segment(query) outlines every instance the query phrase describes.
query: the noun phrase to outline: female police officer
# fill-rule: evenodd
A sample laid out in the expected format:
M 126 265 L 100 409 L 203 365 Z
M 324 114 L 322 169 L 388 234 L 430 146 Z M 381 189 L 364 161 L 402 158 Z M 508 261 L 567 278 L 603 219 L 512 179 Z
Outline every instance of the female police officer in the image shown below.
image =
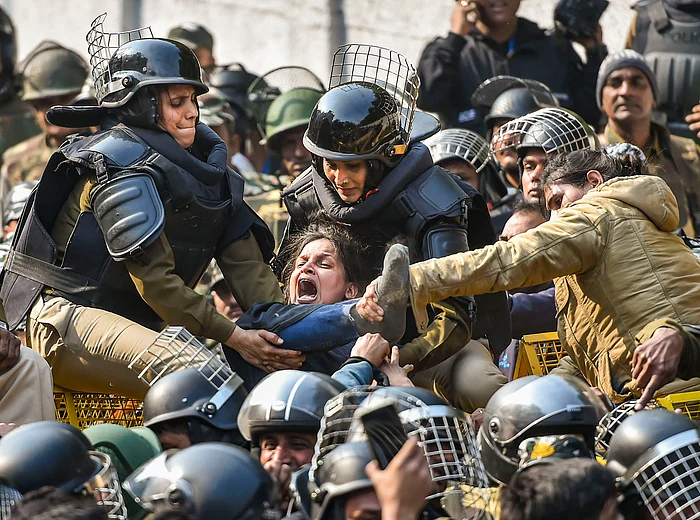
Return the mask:
M 0 292 L 11 329 L 28 317 L 28 343 L 45 356 L 52 366 L 56 384 L 75 390 L 105 392 L 143 398 L 146 388 L 125 365 L 152 342 L 162 325 L 183 325 L 195 334 L 212 338 L 238 351 L 249 362 L 266 370 L 298 367 L 303 362 L 298 352 L 279 349 L 279 338 L 269 332 L 240 330 L 192 290 L 214 256 L 233 292 L 244 309 L 256 301 L 282 301 L 279 285 L 265 261 L 271 256 L 272 241 L 268 229 L 242 201 L 243 180 L 226 165 L 226 147 L 214 132 L 198 121 L 197 96 L 208 90 L 201 80 L 199 63 L 191 50 L 176 41 L 152 38 L 149 28 L 123 33 L 105 33 L 101 27 L 106 14 L 96 18 L 87 37 L 99 107 L 54 107 L 49 116 L 54 123 L 68 126 L 101 125 L 102 131 L 90 137 L 71 137 L 49 161 L 42 179 L 27 205 L 5 268 Z

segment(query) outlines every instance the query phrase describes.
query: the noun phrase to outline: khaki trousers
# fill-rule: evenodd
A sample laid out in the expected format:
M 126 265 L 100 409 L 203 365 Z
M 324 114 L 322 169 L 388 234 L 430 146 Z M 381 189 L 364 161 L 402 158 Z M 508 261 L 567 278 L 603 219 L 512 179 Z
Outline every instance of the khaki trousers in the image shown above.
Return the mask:
M 21 346 L 19 362 L 11 369 L 0 376 L 0 423 L 14 423 L 18 425 L 41 421 L 55 420 L 55 413 L 53 395 L 53 383 L 49 366 L 39 354 L 26 347 Z
M 120 316 L 104 310 L 77 305 L 61 297 L 42 296 L 31 310 L 28 322 L 28 345 L 46 359 L 51 367 L 55 384 L 68 390 L 121 395 L 142 400 L 149 387 L 137 377 L 139 366 L 132 370 L 127 365 L 142 351 L 153 343 L 158 333 Z
M 495 364 L 490 351 L 485 345 L 476 340 L 471 340 L 468 344 L 455 354 L 444 361 L 430 368 L 420 371 L 410 377 L 415 385 L 431 390 L 446 399 L 451 405 L 471 414 L 476 408 L 485 407 L 489 399 L 501 386 L 505 385 L 508 381 Z

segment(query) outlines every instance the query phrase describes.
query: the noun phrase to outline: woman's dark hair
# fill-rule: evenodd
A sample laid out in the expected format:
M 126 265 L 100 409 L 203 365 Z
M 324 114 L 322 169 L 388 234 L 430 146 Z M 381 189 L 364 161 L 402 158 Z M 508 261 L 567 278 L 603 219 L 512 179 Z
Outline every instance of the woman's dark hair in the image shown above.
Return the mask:
M 361 241 L 357 236 L 351 233 L 349 227 L 329 219 L 322 213 L 317 213 L 309 225 L 300 232 L 292 236 L 287 246 L 278 255 L 286 260 L 281 277 L 284 287 L 285 299 L 289 300 L 289 281 L 295 268 L 296 260 L 306 246 L 315 240 L 325 239 L 331 242 L 344 268 L 346 280 L 356 284 L 362 294 L 368 284 L 376 277 L 376 273 L 367 259 L 370 252 L 369 246 Z
M 587 181 L 587 173 L 592 170 L 598 171 L 605 181 L 618 177 L 642 175 L 648 174 L 647 164 L 642 152 L 635 146 L 625 143 L 613 146 L 600 151 L 588 150 L 580 150 L 565 154 L 558 154 L 548 162 L 544 170 L 542 180 L 543 186 L 558 184 L 569 184 L 580 187 L 584 186 Z
M 19 520 L 107 520 L 107 514 L 105 509 L 97 505 L 93 497 L 80 495 L 70 495 L 52 487 L 44 487 L 26 494 L 21 502 L 12 509 L 11 518 Z
M 607 501 L 616 495 L 615 479 L 609 471 L 595 460 L 576 458 L 547 463 L 536 464 L 515 475 L 508 485 L 501 489 L 501 520 L 559 520 L 565 518 L 569 520 L 593 520 L 598 519 Z

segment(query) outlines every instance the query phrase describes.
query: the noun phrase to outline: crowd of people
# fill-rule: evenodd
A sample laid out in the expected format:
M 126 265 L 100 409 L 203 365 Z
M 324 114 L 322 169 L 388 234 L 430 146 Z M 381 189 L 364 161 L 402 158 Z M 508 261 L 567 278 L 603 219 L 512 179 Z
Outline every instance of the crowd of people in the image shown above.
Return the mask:
M 183 23 L 161 39 L 147 27 L 118 33 L 105 30 L 106 13 L 96 18 L 87 32 L 87 57 L 54 41 L 42 41 L 18 64 L 12 20 L 0 9 L 0 187 L 3 239 L 0 245 L 0 519 L 368 520 L 453 519 L 549 520 L 700 519 L 700 426 L 686 409 L 668 409 L 668 395 L 700 391 L 700 78 L 695 78 L 700 2 L 657 0 L 637 3 L 626 49 L 607 51 L 599 22 L 607 1 L 559 0 L 551 32 L 517 15 L 519 0 L 457 0 L 447 35 L 428 44 L 416 65 L 396 51 L 370 44 L 344 44 L 334 53 L 327 80 L 299 66 L 284 66 L 258 76 L 241 64 L 217 64 L 213 36 L 201 24 Z M 53 385 L 74 393 L 123 396 L 137 409 L 144 426 L 97 423 L 82 430 L 56 420 Z M 556 331 L 563 351 L 557 366 L 544 376 L 514 374 L 522 336 Z

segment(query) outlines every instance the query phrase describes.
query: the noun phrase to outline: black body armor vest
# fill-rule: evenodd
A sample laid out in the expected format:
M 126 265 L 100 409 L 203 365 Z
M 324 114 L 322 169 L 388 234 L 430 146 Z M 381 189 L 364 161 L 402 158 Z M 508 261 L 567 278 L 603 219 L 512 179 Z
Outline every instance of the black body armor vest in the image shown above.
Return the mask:
M 104 309 L 156 330 L 162 329 L 162 320 L 141 298 L 122 259 L 130 258 L 146 265 L 150 260 L 143 251 L 165 232 L 175 260 L 175 273 L 189 287 L 195 287 L 214 256 L 258 224 L 255 214 L 242 202 L 243 178 L 225 166 L 225 144 L 221 161 L 222 142 L 206 125 L 199 125 L 193 153 L 200 149 L 206 163 L 178 145 L 170 136 L 162 132 L 128 127 L 121 124 L 96 134 L 68 141 L 50 158 L 41 181 L 33 193 L 23 213 L 3 275 L 0 291 L 10 327 L 15 328 L 24 317 L 40 293 L 46 288 L 77 304 Z M 77 218 L 61 260 L 58 246 L 51 237 L 51 231 L 64 204 L 81 177 L 86 175 L 97 178 L 97 183 L 90 193 L 92 211 L 83 211 Z M 272 238 L 263 223 L 255 232 L 262 248 Z
M 399 237 L 407 240 L 414 262 L 480 248 L 493 243 L 497 238 L 492 226 L 487 205 L 482 195 L 467 183 L 433 163 L 429 150 L 423 143 L 412 144 L 406 157 L 382 179 L 376 191 L 359 204 L 349 206 L 342 201 L 323 175 L 310 168 L 297 178 L 282 195 L 291 219 L 279 250 L 284 251 L 285 240 L 289 235 L 304 228 L 318 212 L 322 211 L 333 219 L 348 225 L 373 248 L 370 261 L 380 275 L 383 257 L 389 244 Z M 510 343 L 510 319 L 505 292 L 476 296 L 477 308 L 481 310 L 474 338 L 486 333 L 493 341 L 494 352 Z M 289 259 L 281 258 L 280 267 Z
M 659 91 L 657 102 L 657 109 L 666 115 L 669 129 L 673 134 L 689 138 L 697 138 L 684 121 L 685 116 L 689 114 L 700 98 L 700 21 L 694 23 L 675 20 L 669 16 L 661 0 L 655 0 L 635 6 L 638 16 L 636 27 L 637 32 L 631 48 L 644 55 L 649 62 L 656 77 Z

